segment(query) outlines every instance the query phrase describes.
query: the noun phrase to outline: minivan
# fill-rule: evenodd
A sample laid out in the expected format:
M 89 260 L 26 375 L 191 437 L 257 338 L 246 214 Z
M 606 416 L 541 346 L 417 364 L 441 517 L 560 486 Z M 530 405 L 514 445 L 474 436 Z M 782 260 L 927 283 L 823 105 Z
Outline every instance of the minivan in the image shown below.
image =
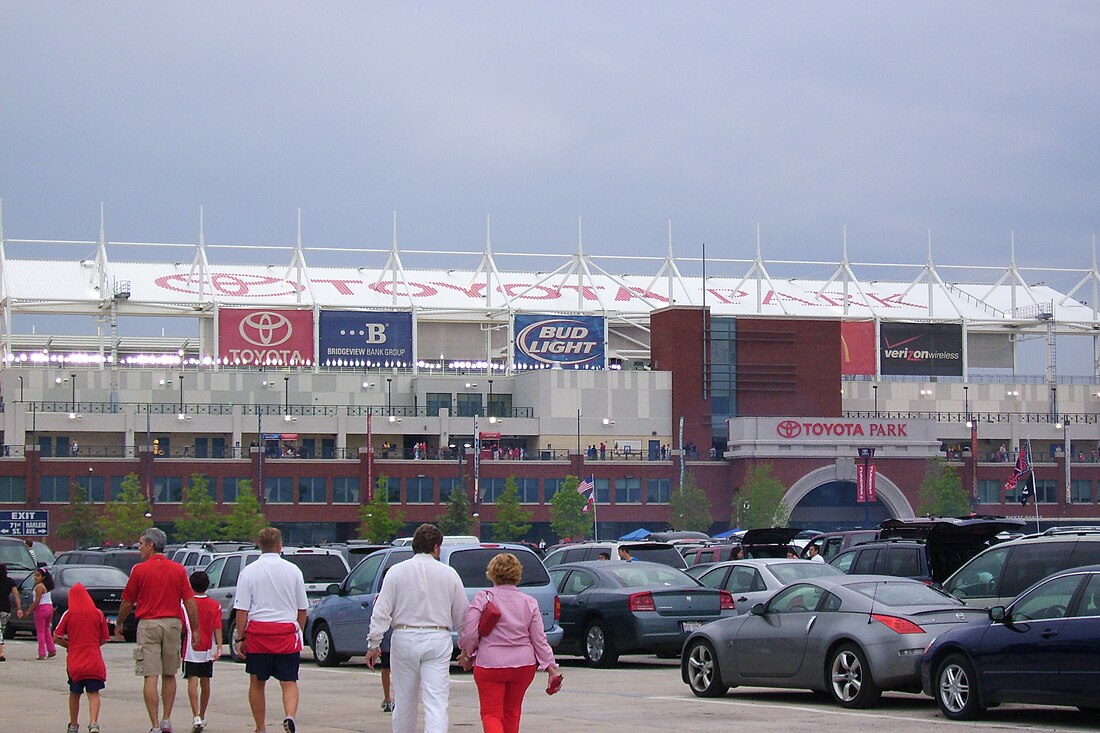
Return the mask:
M 686 561 L 673 544 L 662 542 L 630 542 L 610 541 L 608 542 L 586 542 L 561 545 L 549 551 L 544 560 L 546 567 L 552 567 L 563 563 L 598 560 L 600 552 L 607 553 L 611 560 L 618 560 L 618 549 L 621 547 L 626 549 L 635 560 L 655 562 L 683 570 L 687 567 Z
M 412 557 L 412 547 L 400 546 L 371 553 L 358 563 L 343 582 L 330 586 L 328 595 L 309 611 L 304 632 L 305 640 L 312 648 L 316 662 L 321 666 L 334 666 L 352 657 L 366 654 L 366 643 L 374 602 L 387 572 L 393 566 Z M 454 568 L 459 574 L 470 600 L 477 591 L 493 586 L 485 573 L 490 560 L 497 555 L 507 552 L 514 554 L 523 566 L 522 578 L 517 587 L 537 600 L 549 644 L 553 647 L 561 642 L 562 630 L 558 622 L 560 611 L 556 590 L 541 560 L 532 550 L 521 545 L 511 544 L 442 544 L 439 560 Z M 457 650 L 457 631 L 451 631 Z

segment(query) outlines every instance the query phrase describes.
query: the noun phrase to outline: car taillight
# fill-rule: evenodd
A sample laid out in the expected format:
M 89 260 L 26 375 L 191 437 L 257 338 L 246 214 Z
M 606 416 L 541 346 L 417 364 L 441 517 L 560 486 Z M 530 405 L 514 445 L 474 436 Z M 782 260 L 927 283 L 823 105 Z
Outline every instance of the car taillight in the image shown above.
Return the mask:
M 918 625 L 908 620 L 903 618 L 878 614 L 871 614 L 871 619 L 880 622 L 895 632 L 901 634 L 915 634 L 926 633 L 924 629 Z
M 628 599 L 628 610 L 632 612 L 643 611 L 656 611 L 656 607 L 654 598 L 652 592 L 646 592 L 632 593 Z
M 554 603 L 554 621 L 560 621 L 561 617 L 561 602 L 559 596 L 555 596 Z
M 730 592 L 722 590 L 724 591 L 720 591 L 720 610 L 736 610 L 736 604 Z

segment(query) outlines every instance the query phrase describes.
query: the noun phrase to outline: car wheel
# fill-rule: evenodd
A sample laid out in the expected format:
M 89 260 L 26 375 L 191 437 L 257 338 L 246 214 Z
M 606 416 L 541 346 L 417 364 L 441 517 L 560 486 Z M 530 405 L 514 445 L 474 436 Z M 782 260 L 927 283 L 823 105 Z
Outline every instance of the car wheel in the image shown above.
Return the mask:
M 324 667 L 331 667 L 336 666 L 342 661 L 335 651 L 331 633 L 326 624 L 322 622 L 316 624 L 311 646 L 313 650 L 315 660 L 318 665 Z
M 229 648 L 229 653 L 230 659 L 236 662 L 243 662 L 244 658 L 239 655 L 236 639 L 237 639 L 235 618 L 231 618 L 229 624 L 227 643 Z
M 584 633 L 584 656 L 590 665 L 596 667 L 609 667 L 614 665 L 618 658 L 618 653 L 607 627 L 601 622 L 590 623 Z
M 699 639 L 692 642 L 686 652 L 685 659 L 687 681 L 692 693 L 699 697 L 720 697 L 725 695 L 730 688 L 722 683 L 720 672 L 715 652 L 710 642 L 703 639 Z
M 953 720 L 972 720 L 977 718 L 986 710 L 981 703 L 975 674 L 971 663 L 967 658 L 959 654 L 955 654 L 946 658 L 938 667 L 935 678 L 935 695 L 939 708 L 944 716 Z
M 873 681 L 864 653 L 855 644 L 843 644 L 834 651 L 828 663 L 828 689 L 834 701 L 841 706 L 849 708 L 864 708 L 874 706 L 881 697 L 882 691 Z

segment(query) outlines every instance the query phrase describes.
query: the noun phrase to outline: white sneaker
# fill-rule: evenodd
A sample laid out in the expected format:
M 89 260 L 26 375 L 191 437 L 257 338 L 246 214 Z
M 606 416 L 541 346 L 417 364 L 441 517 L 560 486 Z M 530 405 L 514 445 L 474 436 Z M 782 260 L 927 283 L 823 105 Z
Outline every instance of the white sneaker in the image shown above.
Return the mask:
M 192 733 L 202 733 L 205 727 L 205 723 L 201 717 L 195 716 L 193 720 L 192 727 Z

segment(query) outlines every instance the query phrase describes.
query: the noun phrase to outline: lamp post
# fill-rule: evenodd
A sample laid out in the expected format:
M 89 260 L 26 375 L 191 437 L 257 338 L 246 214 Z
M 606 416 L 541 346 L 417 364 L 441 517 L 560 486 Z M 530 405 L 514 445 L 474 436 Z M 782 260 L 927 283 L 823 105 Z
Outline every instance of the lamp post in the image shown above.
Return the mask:
M 186 415 L 184 400 L 184 374 L 178 375 L 179 385 L 179 408 L 180 406 L 179 414 L 182 420 Z
M 288 417 L 290 416 L 289 405 L 289 376 L 284 376 L 284 415 Z
M 580 407 L 577 410 L 577 453 L 580 454 L 581 452 L 581 417 L 582 415 Z
M 19 389 L 19 401 L 22 403 L 24 399 L 24 380 L 22 375 L 18 375 Z
M 493 379 L 488 379 L 488 389 L 487 412 L 488 416 L 495 416 L 495 410 L 493 404 Z
M 256 492 L 257 499 L 262 502 L 266 500 L 266 494 L 264 490 L 263 475 L 264 460 L 266 449 L 266 442 L 264 439 L 262 429 L 262 406 L 257 404 L 258 455 L 258 486 Z
M 1069 420 L 1064 418 L 1054 426 L 1063 430 L 1063 448 L 1064 466 L 1065 500 L 1068 505 L 1071 500 L 1071 445 Z M 1038 502 L 1037 494 L 1034 498 L 1037 506 Z
M 878 385 L 872 385 L 874 406 L 874 415 L 877 419 L 879 415 L 878 398 Z
M 388 377 L 386 380 L 387 384 L 387 397 L 386 402 L 387 414 L 392 414 L 392 378 Z
M 76 374 L 71 372 L 70 376 L 71 386 L 71 410 L 74 414 L 76 411 L 76 387 L 75 380 Z

